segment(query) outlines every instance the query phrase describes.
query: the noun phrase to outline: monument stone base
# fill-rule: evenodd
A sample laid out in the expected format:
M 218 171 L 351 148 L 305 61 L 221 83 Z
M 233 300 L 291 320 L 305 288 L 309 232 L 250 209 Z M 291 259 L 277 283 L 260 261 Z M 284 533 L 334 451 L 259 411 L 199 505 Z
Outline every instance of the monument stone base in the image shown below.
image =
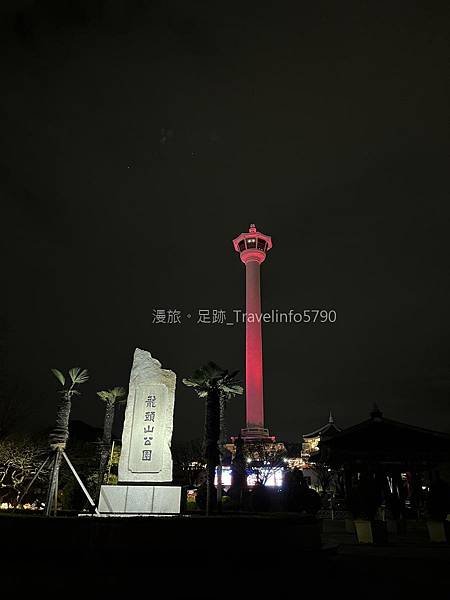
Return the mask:
M 135 485 L 119 484 L 117 485 L 102 485 L 101 489 L 98 509 L 101 514 L 110 516 L 114 515 L 118 516 L 125 515 L 171 515 L 180 513 L 181 501 L 181 486 Z

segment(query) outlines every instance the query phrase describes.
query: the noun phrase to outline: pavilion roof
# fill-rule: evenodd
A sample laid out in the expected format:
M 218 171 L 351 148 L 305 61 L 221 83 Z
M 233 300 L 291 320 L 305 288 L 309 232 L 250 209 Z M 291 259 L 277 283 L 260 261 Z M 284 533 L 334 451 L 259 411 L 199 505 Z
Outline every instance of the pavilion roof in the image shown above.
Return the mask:
M 339 432 L 332 436 L 321 440 L 320 449 L 326 453 L 330 459 L 355 460 L 374 460 L 405 463 L 416 461 L 450 460 L 450 434 L 434 431 L 385 418 L 377 407 L 372 412 L 369 419 Z
M 326 437 L 334 435 L 342 431 L 339 427 L 335 424 L 333 415 L 330 410 L 329 419 L 327 423 L 321 427 L 313 431 L 302 436 L 305 439 L 319 437 Z

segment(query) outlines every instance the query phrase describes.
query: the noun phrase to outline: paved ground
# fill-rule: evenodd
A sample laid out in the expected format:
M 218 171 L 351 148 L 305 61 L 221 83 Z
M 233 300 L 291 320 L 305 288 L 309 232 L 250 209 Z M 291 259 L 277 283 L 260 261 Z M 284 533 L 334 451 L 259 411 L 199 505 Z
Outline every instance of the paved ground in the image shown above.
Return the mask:
M 3 591 L 31 589 L 34 593 L 47 589 L 58 595 L 71 593 L 76 597 L 89 597 L 98 589 L 117 595 L 120 589 L 126 589 L 126 599 L 136 595 L 157 598 L 209 598 L 226 599 L 230 597 L 310 598 L 314 597 L 400 599 L 409 596 L 413 598 L 438 594 L 448 597 L 450 588 L 450 546 L 434 546 L 429 543 L 425 525 L 412 523 L 405 535 L 390 537 L 388 544 L 381 546 L 363 546 L 358 544 L 355 535 L 345 531 L 344 522 L 325 521 L 322 536 L 323 550 L 302 550 L 302 531 L 291 527 L 282 527 L 283 519 L 259 519 L 257 536 L 249 526 L 253 520 L 240 519 L 235 522 L 225 518 L 202 520 L 205 526 L 193 521 L 191 528 L 167 527 L 167 536 L 156 538 L 155 522 L 148 530 L 138 520 L 127 523 L 124 531 L 115 533 L 100 545 L 92 541 L 89 524 L 70 519 L 58 518 L 47 523 L 43 537 L 38 527 L 32 536 L 26 527 L 24 536 L 18 535 L 20 520 L 13 521 L 6 537 L 6 520 L 0 521 L 2 560 L 0 572 Z M 129 529 L 136 529 L 136 539 L 129 537 Z M 70 535 L 71 525 L 75 527 L 77 536 Z M 167 542 L 164 552 L 160 545 L 164 538 Z M 62 524 L 61 535 L 56 535 Z
M 346 532 L 344 522 L 325 521 L 322 539 L 325 548 L 329 548 L 330 555 L 323 565 L 324 577 L 331 577 L 334 583 L 351 595 L 351 592 L 358 592 L 370 597 L 381 594 L 386 597 L 396 594 L 414 594 L 414 597 L 431 593 L 444 593 L 448 596 L 450 588 L 450 546 L 432 545 L 429 541 L 425 523 L 410 523 L 406 533 L 401 535 L 390 534 L 387 545 L 359 545 L 355 534 Z
M 324 544 L 329 545 L 338 546 L 338 550 L 339 554 L 351 555 L 356 554 L 404 556 L 441 556 L 450 560 L 450 545 L 434 545 L 430 543 L 425 523 L 419 522 L 408 522 L 406 532 L 402 534 L 388 534 L 388 543 L 383 545 L 376 546 L 359 544 L 355 534 L 345 531 L 345 521 L 336 521 L 326 520 L 323 524 L 322 540 Z

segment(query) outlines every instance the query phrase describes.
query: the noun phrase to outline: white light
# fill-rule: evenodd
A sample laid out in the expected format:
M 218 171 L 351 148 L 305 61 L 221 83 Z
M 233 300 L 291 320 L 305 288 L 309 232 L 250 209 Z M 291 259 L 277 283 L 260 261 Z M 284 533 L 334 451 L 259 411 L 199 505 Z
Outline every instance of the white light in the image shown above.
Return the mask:
M 268 469 L 264 472 L 264 469 L 261 469 L 262 473 L 264 479 L 266 479 L 265 486 L 270 487 L 277 487 L 281 488 L 283 485 L 283 470 L 281 469 L 271 473 L 266 477 Z M 251 487 L 255 486 L 258 480 L 258 476 L 254 473 L 247 476 L 247 486 Z
M 232 485 L 232 481 L 231 470 L 229 467 L 223 467 L 222 470 L 222 485 L 225 486 L 230 486 Z M 215 478 L 214 485 L 218 485 L 217 468 Z

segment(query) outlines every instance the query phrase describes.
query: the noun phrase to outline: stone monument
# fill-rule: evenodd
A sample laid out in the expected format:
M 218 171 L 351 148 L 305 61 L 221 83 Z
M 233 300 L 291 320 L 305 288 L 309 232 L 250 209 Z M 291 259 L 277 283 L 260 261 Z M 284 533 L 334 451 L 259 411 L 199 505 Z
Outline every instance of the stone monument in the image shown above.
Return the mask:
M 175 514 L 180 513 L 181 487 L 168 485 L 172 480 L 172 467 L 171 444 L 175 396 L 176 374 L 170 370 L 162 369 L 160 362 L 151 356 L 150 352 L 136 348 L 130 378 L 124 425 L 122 436 L 122 446 L 119 464 L 119 485 L 105 485 L 101 487 L 99 510 L 102 514 Z

